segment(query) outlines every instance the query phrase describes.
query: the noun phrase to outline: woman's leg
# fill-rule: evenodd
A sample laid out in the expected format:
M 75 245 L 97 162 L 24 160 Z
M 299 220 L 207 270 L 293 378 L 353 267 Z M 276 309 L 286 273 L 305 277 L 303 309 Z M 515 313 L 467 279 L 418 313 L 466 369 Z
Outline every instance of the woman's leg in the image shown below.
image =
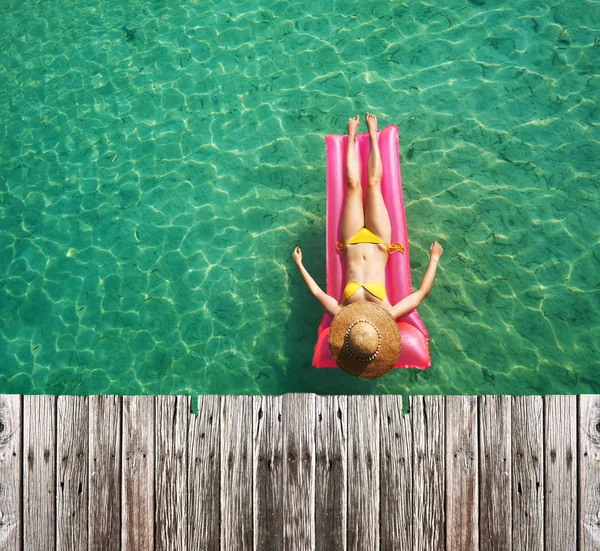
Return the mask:
M 381 182 L 383 171 L 381 158 L 377 140 L 377 121 L 376 116 L 366 113 L 365 118 L 370 138 L 370 150 L 368 159 L 367 172 L 368 179 L 367 184 L 365 211 L 365 227 L 371 231 L 381 239 L 386 245 L 390 243 L 391 239 L 391 225 L 389 215 L 381 193 Z
M 355 134 L 359 124 L 359 117 L 357 116 L 348 120 L 348 140 L 346 162 L 347 191 L 340 221 L 339 235 L 343 245 L 354 236 L 360 229 L 364 227 L 364 214 L 362 202 L 362 188 L 360 182 L 360 169 L 357 154 L 355 148 Z

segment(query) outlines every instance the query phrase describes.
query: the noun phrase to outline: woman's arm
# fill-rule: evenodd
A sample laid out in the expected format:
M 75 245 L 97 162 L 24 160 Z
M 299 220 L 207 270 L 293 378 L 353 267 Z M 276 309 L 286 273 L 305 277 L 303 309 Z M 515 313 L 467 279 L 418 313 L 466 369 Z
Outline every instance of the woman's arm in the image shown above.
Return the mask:
M 442 247 L 435 241 L 430 248 L 430 261 L 428 267 L 418 290 L 405 298 L 392 307 L 391 312 L 393 316 L 396 320 L 407 314 L 416 308 L 428 295 L 431 289 L 435 276 L 439 259 L 443 251 Z
M 334 317 L 342 308 L 334 298 L 326 294 L 318 285 L 303 266 L 302 261 L 302 254 L 300 249 L 298 246 L 292 255 L 292 257 L 305 283 L 313 295 L 319 302 L 327 313 L 331 316 Z

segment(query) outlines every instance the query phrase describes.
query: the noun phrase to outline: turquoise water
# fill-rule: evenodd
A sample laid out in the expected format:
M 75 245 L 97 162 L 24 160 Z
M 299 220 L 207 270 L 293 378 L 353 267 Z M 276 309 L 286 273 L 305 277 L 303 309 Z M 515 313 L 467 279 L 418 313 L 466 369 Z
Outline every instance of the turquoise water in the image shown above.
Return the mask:
M 278 394 L 287 392 L 441 394 L 532 394 L 600 392 L 599 305 L 600 39 L 600 2 L 580 0 L 554 3 L 451 0 L 442 4 L 377 2 L 113 2 L 82 0 L 58 3 L 0 2 L 0 393 L 87 394 Z M 311 358 L 322 310 L 306 289 L 290 258 L 294 246 L 302 245 L 306 269 L 325 287 L 325 134 L 344 133 L 348 116 L 375 112 L 381 125 L 398 124 L 413 283 L 421 281 L 433 239 L 445 247 L 433 291 L 418 310 L 430 333 L 432 366 L 429 370 L 394 370 L 380 380 L 356 380 L 336 369 L 312 369 Z

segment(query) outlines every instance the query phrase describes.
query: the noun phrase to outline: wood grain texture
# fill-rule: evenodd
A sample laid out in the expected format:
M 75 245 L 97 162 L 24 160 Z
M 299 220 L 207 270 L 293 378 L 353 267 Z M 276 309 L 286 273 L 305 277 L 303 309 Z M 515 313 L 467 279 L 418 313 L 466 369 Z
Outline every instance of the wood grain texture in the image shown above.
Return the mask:
M 512 419 L 511 410 L 512 401 L 510 396 L 479 396 L 479 446 L 480 496 L 479 505 L 480 509 L 479 536 L 481 551 L 512 551 L 512 512 L 511 497 L 512 469 L 511 436 Z
M 186 396 L 156 396 L 155 487 L 156 500 L 155 513 L 155 528 L 156 532 L 155 549 L 159 551 L 168 551 L 174 549 L 187 549 L 187 501 L 188 421 L 190 417 L 190 398 Z
M 284 468 L 283 473 L 283 549 L 290 551 L 298 549 L 313 549 L 315 545 L 315 514 L 314 510 L 315 488 L 315 446 L 314 442 L 315 426 L 315 394 L 284 394 L 282 402 Z
M 379 548 L 379 516 L 380 512 L 379 503 L 379 465 L 380 461 L 379 452 L 379 399 L 375 396 L 348 396 L 347 400 L 348 414 L 348 479 L 351 483 L 348 488 L 347 550 L 352 551 L 374 551 Z
M 380 431 L 380 543 L 381 551 L 411 550 L 413 537 L 412 525 L 413 513 L 413 488 L 412 484 L 413 462 L 412 424 L 410 415 L 402 415 L 402 396 L 383 395 L 379 397 L 380 407 L 379 421 Z
M 7 551 L 16 551 L 21 549 L 22 527 L 21 509 L 22 503 L 22 477 L 21 473 L 22 457 L 22 403 L 23 399 L 21 395 L 0 395 L 0 549 Z
M 445 547 L 445 406 L 444 396 L 412 396 L 410 402 L 410 414 L 412 418 L 413 442 L 413 547 L 414 551 L 443 551 Z
M 320 551 L 345 551 L 347 547 L 346 542 L 347 516 L 347 427 L 347 396 L 317 396 L 315 398 L 315 512 L 315 550 Z
M 543 549 L 544 488 L 543 469 L 543 405 L 541 396 L 514 396 L 512 400 L 512 506 L 513 510 L 512 527 L 512 545 L 513 551 L 535 551 Z
M 89 487 L 89 419 L 88 398 L 84 396 L 59 396 L 57 400 L 57 486 L 56 490 L 57 522 L 57 538 L 56 547 L 57 551 L 70 551 L 76 549 L 88 549 L 88 509 Z
M 445 396 L 446 422 L 446 549 L 459 549 L 463 551 L 477 551 L 479 547 L 479 530 L 478 437 L 477 397 L 469 396 Z
M 123 396 L 123 444 L 122 507 L 122 546 L 125 551 L 150 550 L 154 548 L 154 483 L 155 471 L 154 466 L 155 444 L 155 396 Z
M 402 416 L 401 396 L 316 396 L 312 394 L 290 394 L 282 396 L 199 396 L 198 416 L 191 414 L 188 397 L 48 396 L 0 395 L 0 550 L 93 549 L 112 551 L 123 549 L 246 549 L 359 550 L 390 549 L 439 550 L 600 550 L 600 396 L 462 397 L 412 396 L 409 415 Z
M 577 547 L 577 405 L 575 396 L 545 396 L 544 401 L 544 440 L 545 444 L 544 463 L 544 478 L 545 482 L 544 503 L 545 551 L 575 551 Z
M 192 415 L 189 420 L 188 441 L 189 456 L 188 467 L 188 516 L 187 520 L 189 550 L 220 551 L 220 492 L 221 454 L 220 450 L 221 440 L 221 403 L 222 397 L 214 395 L 199 395 L 198 400 L 198 415 Z
M 578 449 L 579 483 L 578 491 L 579 499 L 579 523 L 578 530 L 580 551 L 597 551 L 600 547 L 600 395 L 580 395 L 579 400 L 579 444 Z
M 283 441 L 282 396 L 254 396 L 253 401 L 253 416 L 254 460 L 253 470 L 254 500 L 254 548 L 279 550 L 283 548 Z
M 23 446 L 24 452 L 23 483 L 23 538 L 24 548 L 39 551 L 50 551 L 55 549 L 56 537 L 56 397 L 50 396 L 33 395 L 23 397 Z
M 237 550 L 251 550 L 253 546 L 253 500 L 252 493 L 253 485 L 252 478 L 253 456 L 252 423 L 252 396 L 223 396 L 221 404 L 221 545 L 222 551 Z
M 100 549 L 104 551 L 117 551 L 121 549 L 121 475 L 122 457 L 121 453 L 122 413 L 122 400 L 120 396 L 95 395 L 88 398 L 89 420 L 89 508 L 88 516 L 89 532 L 89 549 Z

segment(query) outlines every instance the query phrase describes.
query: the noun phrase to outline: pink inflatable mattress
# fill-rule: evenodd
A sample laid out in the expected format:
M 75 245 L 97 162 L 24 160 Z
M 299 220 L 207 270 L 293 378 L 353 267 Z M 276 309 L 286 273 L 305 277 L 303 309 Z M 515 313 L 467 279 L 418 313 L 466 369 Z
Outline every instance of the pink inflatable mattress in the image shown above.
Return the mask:
M 393 124 L 378 132 L 378 140 L 383 166 L 382 193 L 390 216 L 392 228 L 392 242 L 400 242 L 405 248 L 405 253 L 390 254 L 386 269 L 386 285 L 389 302 L 393 305 L 411 293 L 412 289 L 410 274 L 409 249 L 403 203 L 398 144 L 398 128 Z M 326 292 L 340 303 L 342 300 L 345 274 L 342 252 L 337 250 L 339 222 L 346 192 L 346 183 L 344 179 L 347 142 L 347 135 L 328 135 L 325 140 L 326 152 L 326 182 L 327 194 L 326 211 Z M 428 333 L 417 312 L 414 310 L 397 321 L 401 337 L 401 350 L 399 358 L 394 367 L 399 368 L 413 367 L 423 369 L 431 366 L 428 345 Z M 329 350 L 328 341 L 329 329 L 332 318 L 325 312 L 318 329 L 318 338 L 315 346 L 312 365 L 319 368 L 337 367 Z M 368 133 L 356 135 L 356 147 L 361 168 L 361 181 L 364 189 L 367 180 L 366 173 L 367 161 L 370 147 Z

